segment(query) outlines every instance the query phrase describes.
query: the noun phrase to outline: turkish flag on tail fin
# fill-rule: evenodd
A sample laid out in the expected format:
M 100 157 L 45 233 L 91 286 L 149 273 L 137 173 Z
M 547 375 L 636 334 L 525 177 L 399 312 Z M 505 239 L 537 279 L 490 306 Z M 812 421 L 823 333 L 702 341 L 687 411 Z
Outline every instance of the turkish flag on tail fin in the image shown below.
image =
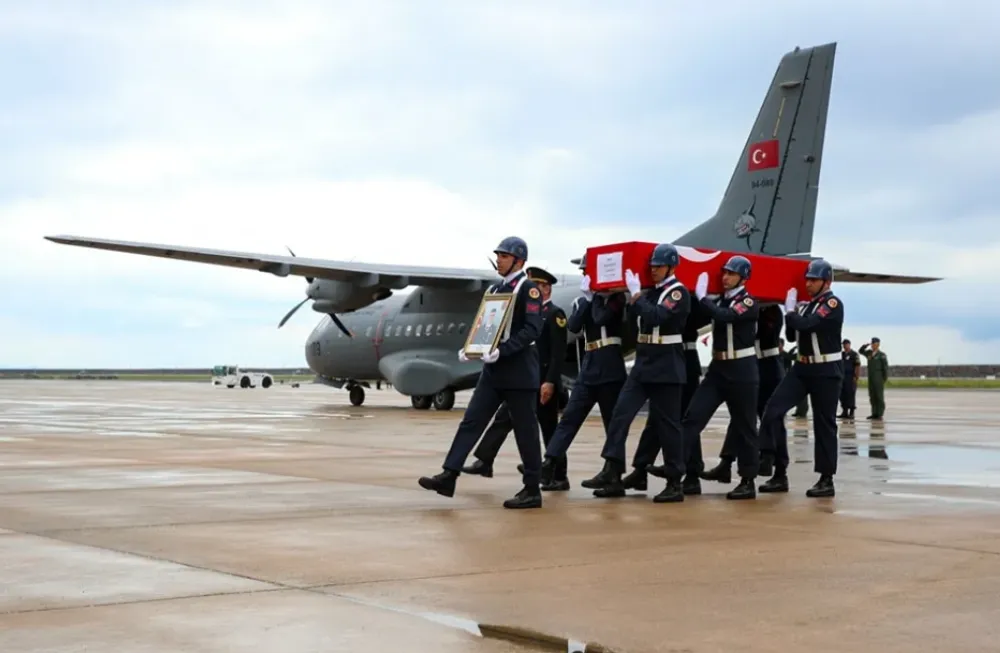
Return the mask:
M 775 139 L 771 140 L 765 141 L 752 144 L 748 151 L 748 171 L 754 171 L 764 169 L 779 167 L 779 141 Z

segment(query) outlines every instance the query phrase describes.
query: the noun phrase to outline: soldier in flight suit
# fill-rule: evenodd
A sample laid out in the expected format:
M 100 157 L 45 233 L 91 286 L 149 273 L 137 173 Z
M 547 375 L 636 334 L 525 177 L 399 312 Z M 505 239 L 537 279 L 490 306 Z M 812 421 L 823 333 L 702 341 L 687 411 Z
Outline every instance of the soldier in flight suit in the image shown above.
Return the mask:
M 542 308 L 543 323 L 542 332 L 537 342 L 540 365 L 541 386 L 536 407 L 536 414 L 541 430 L 544 444 L 548 445 L 558 422 L 558 395 L 562 386 L 562 366 L 565 359 L 567 335 L 566 330 L 567 322 L 564 311 L 551 301 L 552 286 L 558 280 L 552 274 L 538 267 L 530 267 L 525 270 L 529 279 L 537 285 L 541 293 L 543 303 Z M 474 454 L 477 459 L 473 465 L 463 468 L 462 472 L 489 477 L 493 476 L 493 463 L 513 424 L 505 403 L 499 408 L 492 424 L 486 431 Z M 566 478 L 566 460 L 564 455 L 557 467 L 557 478 Z M 523 464 L 519 470 L 523 475 Z
M 842 357 L 844 368 L 844 378 L 842 386 L 840 400 L 842 411 L 838 417 L 842 419 L 853 419 L 856 406 L 856 395 L 857 385 L 860 374 L 861 361 L 858 353 L 851 348 L 851 343 L 849 339 L 843 339 Z
M 760 383 L 758 391 L 757 406 L 757 416 L 761 418 L 767 402 L 783 378 L 788 366 L 782 358 L 781 346 L 784 341 L 779 337 L 783 322 L 782 308 L 778 305 L 769 305 L 760 309 L 757 322 L 757 337 L 755 345 Z M 721 462 L 715 467 L 702 473 L 700 478 L 725 483 L 731 483 L 731 467 L 736 458 L 734 447 L 734 425 L 731 420 L 720 454 Z M 762 453 L 758 474 L 762 476 L 773 474 L 773 457 Z M 778 428 L 782 431 L 785 427 L 783 421 Z
M 682 424 L 689 473 L 701 473 L 704 462 L 691 454 L 709 420 L 723 402 L 727 404 L 732 428 L 730 446 L 738 456 L 740 484 L 726 495 L 728 499 L 752 499 L 756 497 L 754 482 L 758 472 L 759 460 L 756 407 L 759 384 L 759 375 L 755 344 L 759 304 L 746 290 L 745 285 L 751 274 L 751 262 L 745 257 L 737 255 L 730 258 L 723 267 L 722 279 L 725 292 L 717 301 L 707 297 L 708 273 L 699 274 L 695 292 L 701 304 L 711 313 L 713 321 L 712 360 L 705 376 L 695 393 Z
M 569 490 L 569 481 L 561 463 L 580 428 L 594 406 L 598 404 L 605 430 L 607 432 L 615 405 L 627 376 L 622 349 L 626 296 L 621 293 L 594 293 L 591 289 L 591 278 L 586 274 L 581 281 L 582 296 L 573 302 L 573 310 L 568 322 L 568 329 L 575 334 L 583 331 L 584 353 L 577 378 L 562 416 L 546 448 L 542 471 L 542 490 Z M 580 269 L 585 270 L 585 260 L 581 260 Z
M 630 295 L 630 313 L 638 319 L 638 331 L 635 361 L 616 403 L 602 454 L 606 461 L 603 470 L 589 481 L 591 487 L 598 486 L 593 495 L 600 497 L 624 497 L 625 491 L 621 476 L 625 468 L 625 445 L 630 425 L 645 402 L 649 402 L 650 420 L 659 436 L 668 480 L 665 489 L 653 498 L 655 502 L 680 502 L 684 500 L 681 484 L 685 469 L 684 450 L 680 427 L 681 413 L 681 399 L 686 378 L 686 368 L 682 335 L 690 310 L 690 297 L 686 288 L 673 274 L 680 261 L 679 253 L 672 244 L 662 243 L 655 247 L 649 262 L 655 286 L 643 293 L 639 276 L 627 269 L 624 279 Z
M 444 463 L 442 472 L 432 477 L 420 477 L 419 484 L 424 488 L 449 497 L 453 496 L 457 479 L 469 454 L 501 404 L 505 403 L 511 415 L 516 441 L 524 467 L 523 478 L 524 488 L 504 503 L 504 508 L 538 508 L 543 504 L 539 488 L 541 453 L 535 407 L 541 383 L 537 348 L 532 345 L 542 332 L 542 294 L 522 269 L 528 255 L 527 243 L 516 237 L 507 237 L 495 248 L 497 272 L 504 278 L 487 289 L 487 294 L 511 293 L 515 296 L 511 315 L 497 348 L 482 357 L 483 368 Z M 458 352 L 459 360 L 466 360 L 464 349 Z
M 868 392 L 872 413 L 867 419 L 872 420 L 883 420 L 885 408 L 884 393 L 884 387 L 889 375 L 888 359 L 884 352 L 880 350 L 880 338 L 872 337 L 870 350 L 868 344 L 862 345 L 859 352 L 868 359 L 867 379 L 868 383 Z
M 830 289 L 833 278 L 833 267 L 823 259 L 815 259 L 808 264 L 805 275 L 807 289 L 812 299 L 796 309 L 797 290 L 790 288 L 786 301 L 786 334 L 789 341 L 797 340 L 799 355 L 795 364 L 784 378 L 767 404 L 761 423 L 761 450 L 775 455 L 775 475 L 758 489 L 762 492 L 788 492 L 787 468 L 789 463 L 787 437 L 778 437 L 778 424 L 783 421 L 785 414 L 805 396 L 809 397 L 813 407 L 815 471 L 820 475 L 818 482 L 806 492 L 808 497 L 826 497 L 835 495 L 833 477 L 837 470 L 838 448 L 838 429 L 836 411 L 844 372 L 840 351 L 844 313 L 843 303 Z
M 692 302 L 691 309 L 682 336 L 686 365 L 687 380 L 682 393 L 681 410 L 682 416 L 687 413 L 691 400 L 700 383 L 702 374 L 701 360 L 697 350 L 698 333 L 701 328 L 711 323 L 711 313 L 699 302 Z M 625 488 L 644 492 L 647 488 L 647 473 L 660 478 L 666 478 L 665 466 L 653 464 L 660 449 L 659 439 L 648 417 L 633 458 L 633 471 L 622 480 Z M 693 474 L 689 471 L 682 480 L 682 490 L 685 495 L 701 495 L 701 486 L 697 473 Z M 700 441 L 697 441 L 694 453 L 685 449 L 685 455 L 689 460 L 692 455 L 701 460 Z

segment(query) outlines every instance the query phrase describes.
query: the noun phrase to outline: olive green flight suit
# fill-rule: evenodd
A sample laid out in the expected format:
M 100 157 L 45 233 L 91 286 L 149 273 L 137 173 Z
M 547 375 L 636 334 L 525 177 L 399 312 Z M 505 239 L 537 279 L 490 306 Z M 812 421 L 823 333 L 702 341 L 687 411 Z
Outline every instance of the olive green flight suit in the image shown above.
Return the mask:
M 884 391 L 885 384 L 889 377 L 889 366 L 887 356 L 881 349 L 873 352 L 866 343 L 859 351 L 868 359 L 867 369 L 868 393 L 871 406 L 873 419 L 882 419 L 885 410 Z

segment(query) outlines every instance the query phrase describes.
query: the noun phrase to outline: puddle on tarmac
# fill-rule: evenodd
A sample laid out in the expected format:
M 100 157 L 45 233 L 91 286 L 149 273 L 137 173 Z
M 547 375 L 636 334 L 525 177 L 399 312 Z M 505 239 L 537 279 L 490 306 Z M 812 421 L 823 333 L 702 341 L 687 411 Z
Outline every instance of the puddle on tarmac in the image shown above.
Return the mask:
M 1000 451 L 986 448 L 937 445 L 896 445 L 886 444 L 884 448 L 886 459 L 890 461 L 888 477 L 882 481 L 887 484 L 896 484 L 975 487 L 980 488 L 1000 488 Z

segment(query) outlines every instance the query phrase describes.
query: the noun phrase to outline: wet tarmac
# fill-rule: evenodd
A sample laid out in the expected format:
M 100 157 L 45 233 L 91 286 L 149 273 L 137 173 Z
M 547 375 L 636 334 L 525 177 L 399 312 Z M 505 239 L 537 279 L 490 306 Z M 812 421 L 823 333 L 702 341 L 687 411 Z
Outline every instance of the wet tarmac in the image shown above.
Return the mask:
M 761 495 L 753 502 L 726 502 L 727 485 L 703 482 L 705 495 L 662 506 L 648 500 L 663 484 L 655 478 L 649 493 L 613 500 L 596 499 L 578 483 L 600 469 L 601 427 L 594 415 L 570 450 L 571 492 L 546 495 L 542 510 L 506 511 L 499 504 L 520 487 L 513 436 L 504 447 L 493 479 L 463 476 L 453 500 L 420 489 L 415 479 L 438 471 L 469 393 L 450 412 L 416 411 L 395 391 L 369 391 L 365 407 L 350 407 L 345 393 L 319 386 L 242 391 L 213 388 L 208 384 L 94 381 L 0 381 L 0 651 L 282 651 L 515 652 L 582 649 L 625 652 L 706 651 L 996 651 L 1000 617 L 1000 393 L 987 391 L 888 390 L 886 423 L 858 421 L 843 426 L 836 498 L 815 500 L 803 495 L 813 481 L 811 423 L 788 419 L 794 461 L 789 495 Z M 705 459 L 713 465 L 725 427 L 723 408 L 704 435 Z

